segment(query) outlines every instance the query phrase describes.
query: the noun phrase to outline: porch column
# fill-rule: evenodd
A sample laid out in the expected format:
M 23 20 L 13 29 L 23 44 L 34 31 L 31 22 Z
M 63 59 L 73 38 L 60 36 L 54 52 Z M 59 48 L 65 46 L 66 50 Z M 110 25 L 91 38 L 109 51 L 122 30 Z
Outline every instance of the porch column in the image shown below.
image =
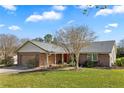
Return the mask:
M 55 66 L 56 64 L 56 53 L 55 55 Z
M 64 57 L 62 53 L 62 64 L 64 64 Z
M 46 55 L 46 67 L 50 66 L 49 65 L 48 52 Z
M 21 57 L 20 59 L 21 56 L 18 52 L 17 54 L 17 63 L 18 65 L 21 64 Z
M 17 64 L 19 65 L 22 64 L 22 56 L 19 52 L 17 56 L 17 62 L 18 60 Z
M 40 66 L 39 62 L 40 64 L 39 58 L 40 56 L 38 52 L 35 56 L 36 64 L 37 68 L 38 67 Z

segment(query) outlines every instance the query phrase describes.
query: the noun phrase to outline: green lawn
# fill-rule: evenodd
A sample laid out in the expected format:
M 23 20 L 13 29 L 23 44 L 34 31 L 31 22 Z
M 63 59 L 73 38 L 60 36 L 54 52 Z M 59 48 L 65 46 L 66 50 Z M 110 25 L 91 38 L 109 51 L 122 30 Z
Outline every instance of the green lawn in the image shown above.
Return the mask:
M 9 75 L 1 74 L 0 77 L 0 87 L 12 87 L 10 88 L 17 87 L 29 87 L 33 88 L 34 87 L 39 88 L 43 87 L 46 88 L 52 87 L 53 89 L 54 87 L 61 88 L 61 87 L 68 88 L 72 87 L 73 88 L 84 88 L 91 87 L 89 88 L 98 87 L 123 87 L 124 89 L 124 70 L 119 70 L 101 69 L 97 69 L 85 68 L 79 71 L 53 71 L 35 72 L 30 73 L 14 74 Z

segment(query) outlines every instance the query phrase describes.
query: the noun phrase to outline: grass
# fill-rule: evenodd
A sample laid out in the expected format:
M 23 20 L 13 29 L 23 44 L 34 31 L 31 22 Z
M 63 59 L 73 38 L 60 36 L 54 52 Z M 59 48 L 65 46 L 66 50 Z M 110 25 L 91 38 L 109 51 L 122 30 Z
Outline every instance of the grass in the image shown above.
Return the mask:
M 84 68 L 79 71 L 53 71 L 35 72 L 28 73 L 14 74 L 8 74 L 10 75 L 5 74 L 1 74 L 0 77 L 0 87 L 3 88 L 1 87 L 11 88 L 15 88 L 19 87 L 20 88 L 24 87 L 29 88 L 63 88 L 96 88 L 98 87 L 103 88 L 108 88 L 115 87 L 113 88 L 119 87 L 123 87 L 124 89 L 124 70 L 120 70 L 114 69 L 113 70 L 109 69 L 98 69 L 88 68 Z

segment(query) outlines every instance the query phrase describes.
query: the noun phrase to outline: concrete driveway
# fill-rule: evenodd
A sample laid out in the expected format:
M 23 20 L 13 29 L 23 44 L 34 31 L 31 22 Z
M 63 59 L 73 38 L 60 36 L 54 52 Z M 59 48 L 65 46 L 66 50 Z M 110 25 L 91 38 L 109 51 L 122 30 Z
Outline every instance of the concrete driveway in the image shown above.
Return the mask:
M 28 69 L 24 67 L 20 66 L 10 66 L 12 67 L 8 67 L 0 68 L 0 74 L 8 73 L 9 74 L 14 73 L 27 72 L 31 71 L 40 70 L 40 68 L 36 68 Z
M 17 73 L 21 71 L 25 70 L 24 67 L 18 66 L 12 66 L 10 67 L 6 67 L 0 68 L 0 73 Z

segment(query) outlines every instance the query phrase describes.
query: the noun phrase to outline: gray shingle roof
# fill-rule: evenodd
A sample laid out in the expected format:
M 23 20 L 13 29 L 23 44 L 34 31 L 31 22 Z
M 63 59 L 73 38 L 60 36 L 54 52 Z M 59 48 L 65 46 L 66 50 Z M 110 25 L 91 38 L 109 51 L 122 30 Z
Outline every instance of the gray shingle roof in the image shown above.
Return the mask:
M 40 47 L 50 52 L 60 53 L 64 53 L 65 52 L 64 49 L 59 46 L 49 43 L 42 42 L 32 41 L 31 42 Z
M 110 53 L 112 50 L 113 46 L 115 43 L 115 41 L 113 40 L 109 41 L 103 41 L 93 42 L 89 45 L 86 47 L 81 49 L 81 53 L 92 53 L 90 52 L 97 53 Z M 64 49 L 56 45 L 49 43 L 39 42 L 35 41 L 31 41 L 31 42 L 40 47 L 50 52 L 60 53 L 64 53 L 65 52 Z
M 103 41 L 93 42 L 88 46 L 84 48 L 81 49 L 81 52 L 86 53 L 94 52 L 95 53 L 110 53 L 111 52 L 113 47 L 115 43 L 114 39 L 113 41 Z

